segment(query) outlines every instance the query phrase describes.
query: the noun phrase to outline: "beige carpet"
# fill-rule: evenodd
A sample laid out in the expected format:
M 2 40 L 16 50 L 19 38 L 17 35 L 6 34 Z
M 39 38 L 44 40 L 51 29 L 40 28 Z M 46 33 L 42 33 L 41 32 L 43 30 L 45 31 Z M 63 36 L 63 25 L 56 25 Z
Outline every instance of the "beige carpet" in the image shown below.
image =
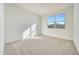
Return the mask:
M 5 45 L 4 54 L 7 55 L 78 55 L 78 53 L 73 42 L 74 41 L 62 39 L 51 37 L 46 36 L 42 35 L 28 39 L 24 40 L 21 40 L 14 42 L 6 44 Z

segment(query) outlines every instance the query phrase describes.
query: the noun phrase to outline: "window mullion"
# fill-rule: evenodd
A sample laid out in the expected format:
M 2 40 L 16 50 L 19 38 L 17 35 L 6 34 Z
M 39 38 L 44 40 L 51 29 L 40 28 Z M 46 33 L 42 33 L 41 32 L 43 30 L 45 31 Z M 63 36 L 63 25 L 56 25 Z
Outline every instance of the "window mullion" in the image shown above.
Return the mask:
M 56 19 L 54 15 L 54 26 L 56 29 Z

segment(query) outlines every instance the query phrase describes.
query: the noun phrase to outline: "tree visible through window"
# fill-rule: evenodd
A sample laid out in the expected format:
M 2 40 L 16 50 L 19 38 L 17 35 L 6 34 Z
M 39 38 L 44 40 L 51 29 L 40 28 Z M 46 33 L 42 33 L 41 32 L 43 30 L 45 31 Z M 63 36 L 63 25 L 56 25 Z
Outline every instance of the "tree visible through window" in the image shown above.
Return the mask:
M 63 28 L 64 30 L 65 26 L 65 14 L 63 13 L 60 14 L 52 16 L 48 16 L 48 28 Z

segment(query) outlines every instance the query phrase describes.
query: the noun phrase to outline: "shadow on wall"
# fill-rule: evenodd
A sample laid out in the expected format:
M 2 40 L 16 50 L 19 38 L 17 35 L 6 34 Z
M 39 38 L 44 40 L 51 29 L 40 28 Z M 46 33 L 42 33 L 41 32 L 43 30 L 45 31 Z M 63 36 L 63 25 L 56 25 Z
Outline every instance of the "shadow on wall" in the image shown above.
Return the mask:
M 36 35 L 36 24 L 33 24 L 33 25 L 23 32 L 23 40 L 33 37 Z

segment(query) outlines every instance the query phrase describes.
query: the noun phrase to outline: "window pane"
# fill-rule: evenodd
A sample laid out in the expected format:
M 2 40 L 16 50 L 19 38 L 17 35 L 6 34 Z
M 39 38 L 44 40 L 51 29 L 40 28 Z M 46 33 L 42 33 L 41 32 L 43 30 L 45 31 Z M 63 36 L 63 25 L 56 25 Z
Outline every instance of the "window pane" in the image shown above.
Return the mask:
M 49 16 L 48 19 L 48 28 L 54 28 L 54 16 Z
M 62 13 L 55 16 L 56 21 L 61 21 L 62 22 L 63 21 L 64 23 L 65 19 L 65 15 L 66 14 Z
M 56 22 L 56 28 L 65 28 L 65 26 L 64 22 Z
M 48 16 L 48 21 L 49 23 L 54 22 L 54 16 Z
M 65 15 L 66 14 L 62 13 L 55 16 L 56 23 L 55 21 L 56 25 L 56 28 L 65 28 Z
M 63 13 L 53 16 L 48 16 L 48 28 L 55 28 L 53 27 L 60 28 L 65 28 L 65 13 Z

